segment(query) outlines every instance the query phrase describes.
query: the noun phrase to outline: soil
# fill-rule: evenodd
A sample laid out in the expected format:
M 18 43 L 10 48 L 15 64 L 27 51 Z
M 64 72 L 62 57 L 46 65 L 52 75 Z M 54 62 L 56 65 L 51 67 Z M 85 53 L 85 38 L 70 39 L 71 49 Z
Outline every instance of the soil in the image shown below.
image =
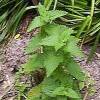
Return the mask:
M 81 67 L 82 65 L 83 70 L 87 71 L 90 75 L 90 76 L 94 81 L 94 86 L 93 86 L 96 90 L 93 96 L 88 96 L 87 100 L 100 100 L 100 47 L 99 45 L 95 54 L 95 56 L 92 61 L 93 62 L 87 63 L 89 64 L 86 63 L 87 59 L 87 57 L 83 60 L 80 62 Z M 91 47 L 86 45 L 85 45 L 83 49 L 86 56 L 88 56 L 91 49 Z
M 14 100 L 15 96 L 16 96 L 16 92 L 14 88 L 14 83 L 15 73 L 21 65 L 22 64 L 26 62 L 28 57 L 25 53 L 24 50 L 27 44 L 32 36 L 37 33 L 37 30 L 32 31 L 34 32 L 28 33 L 26 31 L 26 27 L 23 28 L 22 26 L 24 25 L 26 26 L 28 25 L 27 18 L 28 18 L 28 21 L 33 18 L 28 17 L 26 18 L 24 19 L 22 23 L 24 22 L 24 24 L 20 26 L 18 34 L 20 34 L 20 37 L 16 38 L 15 38 L 7 44 L 7 46 L 3 48 L 0 48 L 0 100 Z M 87 56 L 90 50 L 90 46 L 85 45 L 83 48 L 83 50 L 86 56 L 86 58 L 82 59 L 83 60 L 77 59 L 77 60 L 80 64 L 82 66 L 83 70 L 84 70 L 91 74 L 90 75 L 95 81 L 94 86 L 96 90 L 95 94 L 93 96 L 89 96 L 88 95 L 87 100 L 100 100 L 100 47 L 98 47 L 98 50 L 97 50 L 94 58 L 92 62 L 92 63 L 87 64 L 86 61 L 87 60 Z

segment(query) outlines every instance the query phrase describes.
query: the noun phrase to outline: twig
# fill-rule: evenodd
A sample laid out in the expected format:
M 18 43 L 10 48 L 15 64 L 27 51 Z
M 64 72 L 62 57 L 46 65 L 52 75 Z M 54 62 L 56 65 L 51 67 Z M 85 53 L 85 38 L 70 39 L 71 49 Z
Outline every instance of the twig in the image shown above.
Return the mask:
M 88 95 L 88 85 L 86 91 L 86 92 L 84 96 L 83 100 L 87 100 L 86 99 Z
M 88 90 L 87 90 L 84 96 L 83 100 L 87 100 L 86 99 L 88 95 Z

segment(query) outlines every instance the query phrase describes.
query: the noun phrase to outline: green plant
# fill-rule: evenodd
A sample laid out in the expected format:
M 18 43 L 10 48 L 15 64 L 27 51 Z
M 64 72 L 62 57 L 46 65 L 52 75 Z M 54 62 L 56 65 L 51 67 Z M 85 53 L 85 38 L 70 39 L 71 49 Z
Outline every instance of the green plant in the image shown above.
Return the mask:
M 37 4 L 38 2 L 38 0 L 32 0 L 34 1 L 30 0 L 0 0 L 0 43 L 6 43 L 4 42 L 8 43 L 6 42 L 10 39 L 8 38 L 14 37 L 17 31 L 19 24 L 21 21 L 21 20 L 26 13 L 28 9 L 29 10 L 30 10 L 32 6 L 33 8 L 36 2 Z
M 54 0 L 44 0 L 44 6 L 47 8 L 45 9 L 49 9 L 53 1 Z
M 75 31 L 76 29 L 76 33 L 74 35 L 78 36 L 77 37 L 82 39 L 81 44 L 81 48 L 82 46 L 82 45 L 87 43 L 92 42 L 93 44 L 94 44 L 92 51 L 91 49 L 92 54 L 93 53 L 91 56 L 91 52 L 88 59 L 89 62 L 93 57 L 93 56 L 96 50 L 97 45 L 99 44 L 100 38 L 98 35 L 100 32 L 100 16 L 99 18 L 100 14 L 100 2 L 97 0 L 70 0 L 64 1 L 66 0 L 58 0 L 57 5 L 57 9 L 58 9 L 62 10 L 61 9 L 68 12 L 69 13 L 65 16 L 60 18 L 60 20 L 58 20 L 58 23 L 69 26 L 70 27 L 74 29 Z M 97 40 L 95 39 L 98 38 L 98 43 L 95 44 L 96 43 L 94 43 L 93 42 Z
M 0 13 L 1 11 L 0 16 L 0 42 L 1 42 L 8 39 L 10 37 L 14 36 L 15 33 L 16 35 L 16 31 L 18 27 L 20 21 L 25 11 L 25 9 L 28 3 L 23 2 L 23 0 L 19 1 L 21 0 L 16 0 L 18 1 L 14 0 L 9 1 L 11 0 L 1 0 L 0 3 Z
M 55 19 L 65 15 L 67 14 L 66 12 L 57 10 L 47 10 L 44 6 L 40 4 L 38 7 L 38 10 L 40 15 L 35 18 L 30 24 L 28 28 L 28 32 L 32 31 L 35 28 L 40 28 L 40 32 L 34 37 L 32 38 L 27 47 L 26 50 L 27 53 L 33 53 L 30 57 L 28 61 L 23 65 L 22 66 L 23 72 L 26 74 L 34 73 L 36 71 L 41 69 L 42 70 L 46 73 L 42 82 L 31 89 L 26 95 L 26 100 L 65 100 L 69 99 L 74 100 L 82 100 L 79 87 L 79 82 L 84 82 L 85 78 L 85 74 L 82 71 L 79 65 L 74 61 L 74 57 L 83 57 L 83 54 L 77 45 L 77 44 L 79 41 L 79 39 L 74 36 L 73 35 L 74 31 L 72 29 L 65 26 L 54 23 L 54 21 Z

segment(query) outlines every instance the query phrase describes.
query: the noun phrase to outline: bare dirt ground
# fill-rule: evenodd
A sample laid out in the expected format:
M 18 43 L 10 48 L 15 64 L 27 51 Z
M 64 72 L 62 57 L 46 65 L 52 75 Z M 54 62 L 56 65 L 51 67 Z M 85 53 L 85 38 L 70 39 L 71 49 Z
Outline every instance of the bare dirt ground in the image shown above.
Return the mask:
M 19 68 L 21 64 L 25 63 L 26 59 L 28 58 L 26 54 L 24 53 L 24 49 L 26 45 L 32 36 L 36 33 L 38 32 L 34 30 L 32 31 L 34 32 L 28 33 L 26 31 L 27 27 L 29 23 L 33 16 L 30 14 L 26 16 L 25 17 L 22 21 L 20 27 L 19 26 L 17 37 L 15 35 L 15 38 L 13 40 L 9 41 L 9 43 L 5 46 L 7 47 L 0 48 L 0 100 L 14 100 L 13 97 L 14 99 L 16 95 L 16 91 L 14 89 L 14 82 L 15 80 L 14 81 L 16 71 L 18 71 L 18 67 Z M 4 96 L 6 95 L 7 97 Z
M 36 33 L 38 32 L 35 30 L 31 33 L 26 33 L 26 28 L 24 28 L 20 27 L 21 33 L 19 30 L 20 37 L 18 39 L 14 39 L 10 42 L 8 44 L 5 48 L 0 48 L 0 100 L 14 100 L 14 99 L 16 95 L 16 91 L 14 89 L 14 82 L 15 72 L 17 71 L 21 64 L 25 63 L 27 58 L 28 58 L 25 54 L 24 50 L 28 42 L 32 36 Z M 96 90 L 95 94 L 92 96 L 87 98 L 87 100 L 100 100 L 100 47 L 98 47 L 98 49 L 96 53 L 96 57 L 94 58 L 92 63 L 88 64 L 86 64 L 86 59 L 88 58 L 82 59 L 84 60 L 79 60 L 80 64 L 84 70 L 88 71 L 93 79 L 95 80 L 95 84 L 94 86 Z M 88 46 L 84 46 L 83 50 L 84 50 L 85 55 L 87 56 L 90 50 L 90 47 Z M 25 23 L 23 24 L 27 25 L 28 23 L 28 22 L 24 20 Z
M 94 95 L 87 98 L 87 100 L 100 100 L 100 46 L 98 46 L 98 48 L 96 52 L 95 56 L 92 62 L 93 63 L 86 64 L 86 62 L 87 58 L 84 59 L 84 60 L 80 62 L 81 67 L 82 65 L 83 70 L 87 71 L 94 80 L 95 84 L 94 82 L 94 87 L 96 90 L 95 94 Z M 90 47 L 88 46 L 84 46 L 83 50 L 84 50 L 85 55 L 88 55 L 90 50 Z

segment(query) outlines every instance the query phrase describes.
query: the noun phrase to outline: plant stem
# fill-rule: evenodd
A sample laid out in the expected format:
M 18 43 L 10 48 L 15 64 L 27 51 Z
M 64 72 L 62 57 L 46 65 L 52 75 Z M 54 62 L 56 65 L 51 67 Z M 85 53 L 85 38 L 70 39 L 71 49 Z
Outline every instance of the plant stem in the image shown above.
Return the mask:
M 58 0 L 55 0 L 54 6 L 53 10 L 55 10 L 57 5 Z
M 91 13 L 90 14 L 91 18 L 88 28 L 89 29 L 91 25 L 94 12 L 95 0 L 92 0 L 91 9 Z
M 26 11 L 32 9 L 39 7 L 37 6 L 28 6 L 30 7 L 26 7 Z

